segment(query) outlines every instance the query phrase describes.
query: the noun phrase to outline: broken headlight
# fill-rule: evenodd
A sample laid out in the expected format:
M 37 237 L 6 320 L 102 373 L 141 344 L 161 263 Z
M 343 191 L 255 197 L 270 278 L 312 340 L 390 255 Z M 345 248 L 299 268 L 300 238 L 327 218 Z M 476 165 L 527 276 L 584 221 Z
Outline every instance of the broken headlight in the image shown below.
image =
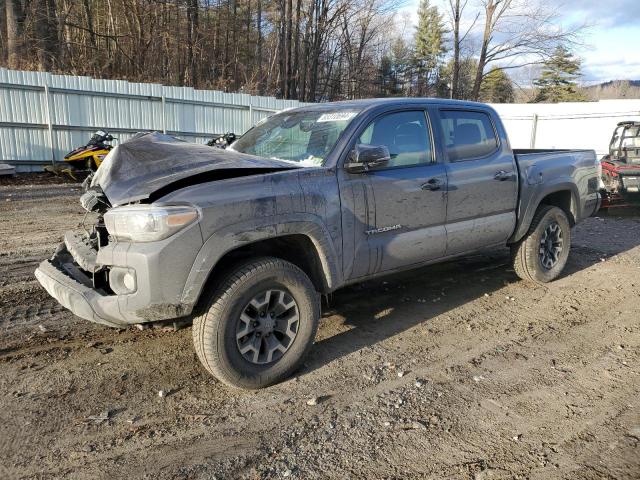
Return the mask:
M 117 239 L 138 242 L 150 242 L 164 239 L 172 235 L 195 221 L 199 215 L 195 208 L 187 206 L 171 206 L 159 207 L 148 205 L 139 205 L 113 208 L 104 214 L 105 225 L 110 235 Z

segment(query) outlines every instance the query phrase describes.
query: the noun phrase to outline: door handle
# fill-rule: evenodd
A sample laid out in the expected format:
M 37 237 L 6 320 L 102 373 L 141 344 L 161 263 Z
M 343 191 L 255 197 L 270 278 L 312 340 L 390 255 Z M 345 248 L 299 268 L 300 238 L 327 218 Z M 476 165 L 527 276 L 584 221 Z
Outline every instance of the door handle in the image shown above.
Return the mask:
M 513 176 L 513 174 L 504 170 L 499 170 L 501 171 L 496 172 L 494 176 L 494 179 L 501 181 L 510 180 Z
M 444 184 L 444 182 L 439 178 L 432 178 L 425 183 L 421 185 L 421 189 L 423 190 L 436 191 L 440 189 Z

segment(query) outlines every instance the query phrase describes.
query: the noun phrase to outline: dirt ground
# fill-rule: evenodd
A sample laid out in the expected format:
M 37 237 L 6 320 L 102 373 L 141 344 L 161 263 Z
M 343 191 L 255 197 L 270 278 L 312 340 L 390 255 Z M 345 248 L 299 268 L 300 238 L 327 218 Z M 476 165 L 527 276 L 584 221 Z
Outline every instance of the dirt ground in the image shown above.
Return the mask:
M 520 282 L 509 268 L 506 250 L 405 273 L 347 288 L 334 294 L 324 312 L 317 342 L 303 370 L 289 381 L 257 393 L 229 389 L 207 375 L 199 365 L 192 347 L 190 328 L 175 331 L 102 328 L 74 317 L 49 298 L 32 276 L 37 263 L 52 253 L 65 230 L 78 228 L 83 220 L 76 185 L 32 185 L 5 182 L 0 188 L 0 478 L 83 478 L 224 479 L 228 478 L 549 479 L 640 479 L 640 218 L 591 218 L 574 230 L 573 249 L 565 277 L 545 287 Z

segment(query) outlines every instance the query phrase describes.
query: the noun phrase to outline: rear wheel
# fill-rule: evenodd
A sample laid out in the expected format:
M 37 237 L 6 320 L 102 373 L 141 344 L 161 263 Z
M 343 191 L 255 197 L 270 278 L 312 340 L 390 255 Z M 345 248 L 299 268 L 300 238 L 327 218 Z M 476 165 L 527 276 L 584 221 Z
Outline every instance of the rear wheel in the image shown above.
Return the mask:
M 195 318 L 193 324 L 193 340 L 198 357 L 205 368 L 221 381 L 231 386 L 250 389 L 262 388 L 284 380 L 300 367 L 314 340 L 320 315 L 319 296 L 306 274 L 296 266 L 281 259 L 267 257 L 252 261 L 236 268 L 211 296 L 202 314 Z
M 539 283 L 547 283 L 557 278 L 565 267 L 569 253 L 571 241 L 571 230 L 569 221 L 565 212 L 561 208 L 545 205 L 541 205 L 534 216 L 529 231 L 521 241 L 511 247 L 513 265 L 516 273 L 522 279 Z

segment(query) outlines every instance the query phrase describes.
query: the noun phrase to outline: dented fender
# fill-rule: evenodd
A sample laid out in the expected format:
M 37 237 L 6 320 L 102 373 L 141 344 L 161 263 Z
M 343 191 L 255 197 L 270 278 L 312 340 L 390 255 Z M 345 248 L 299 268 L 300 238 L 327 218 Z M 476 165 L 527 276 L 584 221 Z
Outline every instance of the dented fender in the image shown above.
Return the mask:
M 315 215 L 306 213 L 295 213 L 289 215 L 263 219 L 258 225 L 255 220 L 227 226 L 217 231 L 206 240 L 198 253 L 189 273 L 181 299 L 182 304 L 195 305 L 198 300 L 210 273 L 221 258 L 228 253 L 240 247 L 264 240 L 272 239 L 289 235 L 305 235 L 313 244 L 322 269 L 325 283 L 328 290 L 333 290 L 337 288 L 343 283 L 341 271 L 338 265 L 338 256 L 336 252 L 328 230 L 319 217 Z

